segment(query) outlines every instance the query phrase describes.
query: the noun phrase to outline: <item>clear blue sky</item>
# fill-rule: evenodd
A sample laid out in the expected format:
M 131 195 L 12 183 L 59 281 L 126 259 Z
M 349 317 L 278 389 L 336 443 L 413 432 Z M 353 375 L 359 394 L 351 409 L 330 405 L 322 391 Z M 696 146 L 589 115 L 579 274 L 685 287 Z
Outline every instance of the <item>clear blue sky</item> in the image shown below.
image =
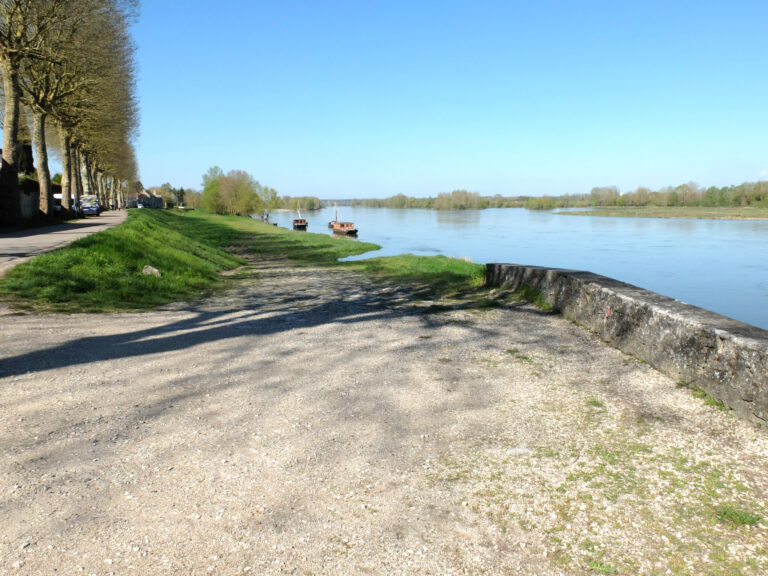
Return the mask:
M 211 166 L 244 170 L 282 194 L 327 198 L 382 197 L 398 193 L 422 197 L 462 188 L 488 195 L 538 195 L 588 192 L 595 185 L 617 185 L 625 192 L 643 184 L 652 188 L 692 181 L 705 185 L 725 185 L 768 178 L 768 63 L 765 42 L 768 19 L 768 1 L 508 1 L 225 0 L 144 0 L 140 19 L 133 31 L 138 47 L 141 132 L 137 145 L 141 181 L 147 186 L 163 184 L 199 189 L 202 174 Z

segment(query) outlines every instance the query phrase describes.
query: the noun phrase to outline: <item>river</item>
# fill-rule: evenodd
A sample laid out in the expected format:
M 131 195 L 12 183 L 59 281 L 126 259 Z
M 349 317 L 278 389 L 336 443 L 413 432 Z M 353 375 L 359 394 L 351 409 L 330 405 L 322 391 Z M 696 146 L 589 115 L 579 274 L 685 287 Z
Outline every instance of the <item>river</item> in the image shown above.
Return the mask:
M 340 220 L 353 221 L 359 230 L 359 240 L 381 244 L 382 249 L 360 257 L 386 256 L 406 253 L 465 257 L 479 263 L 500 262 L 584 270 L 611 277 L 768 330 L 768 221 L 624 218 L 574 216 L 520 209 L 501 209 L 450 211 L 380 209 L 343 206 L 338 208 Z M 334 208 L 306 213 L 310 232 L 329 233 L 327 222 L 333 219 Z M 270 220 L 290 229 L 294 213 L 276 212 Z

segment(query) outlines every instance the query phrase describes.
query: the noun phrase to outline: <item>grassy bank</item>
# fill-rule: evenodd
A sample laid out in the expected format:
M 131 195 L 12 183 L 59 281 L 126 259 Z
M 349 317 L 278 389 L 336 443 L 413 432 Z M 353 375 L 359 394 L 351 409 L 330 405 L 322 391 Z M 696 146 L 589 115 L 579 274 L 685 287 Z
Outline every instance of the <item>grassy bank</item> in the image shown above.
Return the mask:
M 426 295 L 439 296 L 454 292 L 464 291 L 481 285 L 484 280 L 485 266 L 442 256 L 423 257 L 406 254 L 398 256 L 372 258 L 347 262 L 337 262 L 340 258 L 361 254 L 381 248 L 375 244 L 360 242 L 346 238 L 335 238 L 325 234 L 297 233 L 254 221 L 254 237 L 247 247 L 249 253 L 260 258 L 282 258 L 301 263 L 322 264 L 343 267 L 356 270 L 382 281 L 400 284 L 410 284 L 422 286 Z
M 566 215 L 612 217 L 673 218 L 710 219 L 768 219 L 768 208 L 758 207 L 664 207 L 647 206 L 643 207 L 609 207 L 586 211 L 563 212 Z
M 401 284 L 418 284 L 433 296 L 470 289 L 483 283 L 484 266 L 444 257 L 419 257 L 407 255 L 350 262 L 338 262 L 339 258 L 360 254 L 380 248 L 374 244 L 320 234 L 294 232 L 245 218 L 218 216 L 200 211 L 186 213 L 152 210 L 134 210 L 123 225 L 79 240 L 66 247 L 35 258 L 8 271 L 0 283 L 0 296 L 12 305 L 26 309 L 71 312 L 105 311 L 149 308 L 171 302 L 202 297 L 228 281 L 220 273 L 246 263 L 247 258 L 288 260 L 296 263 L 344 267 L 355 269 L 381 280 Z M 161 271 L 161 277 L 142 274 L 142 270 L 147 264 Z
M 242 259 L 227 252 L 226 248 L 242 238 L 243 232 L 225 224 L 209 220 L 187 218 L 170 212 L 145 210 L 131 212 L 126 222 L 112 229 L 77 240 L 68 246 L 40 256 L 9 270 L 0 282 L 0 295 L 12 304 L 24 308 L 74 312 L 148 308 L 173 301 L 205 295 L 220 280 L 219 272 L 234 268 L 243 263 Z M 161 272 L 161 278 L 141 273 L 145 265 L 153 266 Z

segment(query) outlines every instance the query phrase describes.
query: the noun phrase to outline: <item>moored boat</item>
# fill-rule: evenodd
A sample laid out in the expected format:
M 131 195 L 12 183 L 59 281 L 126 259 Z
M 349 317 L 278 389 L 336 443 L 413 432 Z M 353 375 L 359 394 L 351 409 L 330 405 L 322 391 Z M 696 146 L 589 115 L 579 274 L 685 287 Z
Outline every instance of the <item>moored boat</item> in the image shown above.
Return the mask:
M 293 229 L 295 230 L 299 230 L 306 231 L 308 226 L 308 223 L 306 219 L 300 218 L 302 219 L 294 219 L 293 222 Z
M 298 218 L 292 221 L 293 227 L 294 230 L 305 231 L 307 230 L 308 224 L 307 220 L 301 217 L 300 209 L 300 205 L 298 203 L 297 206 Z
M 353 222 L 344 222 L 334 221 L 332 226 L 332 230 L 334 234 L 344 235 L 351 236 L 357 236 L 358 231 L 355 227 Z
M 350 236 L 357 236 L 358 231 L 355 227 L 353 222 L 340 222 L 338 218 L 338 210 L 335 210 L 335 219 L 328 223 L 328 228 L 331 229 L 334 234 Z

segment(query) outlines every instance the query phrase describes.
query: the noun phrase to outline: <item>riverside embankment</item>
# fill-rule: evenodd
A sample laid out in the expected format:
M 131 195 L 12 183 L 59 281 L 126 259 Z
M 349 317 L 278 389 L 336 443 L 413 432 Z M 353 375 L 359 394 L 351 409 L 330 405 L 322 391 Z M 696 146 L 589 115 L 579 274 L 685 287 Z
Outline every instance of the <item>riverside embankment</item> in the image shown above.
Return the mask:
M 705 403 L 653 368 L 613 348 L 591 332 L 527 304 L 511 301 L 498 308 L 425 313 L 407 290 L 375 283 L 355 271 L 251 260 L 248 275 L 228 291 L 200 303 L 171 305 L 150 313 L 28 315 L 1 308 L 0 401 L 0 573 L 193 574 L 520 574 L 661 573 L 763 574 L 768 570 L 767 438 L 763 430 Z
M 512 290 L 533 289 L 553 309 L 599 335 L 602 339 L 629 354 L 649 363 L 682 384 L 700 388 L 743 416 L 763 426 L 768 422 L 768 331 L 763 330 L 612 279 L 587 272 L 508 264 L 488 264 L 487 279 L 490 285 L 505 286 Z

